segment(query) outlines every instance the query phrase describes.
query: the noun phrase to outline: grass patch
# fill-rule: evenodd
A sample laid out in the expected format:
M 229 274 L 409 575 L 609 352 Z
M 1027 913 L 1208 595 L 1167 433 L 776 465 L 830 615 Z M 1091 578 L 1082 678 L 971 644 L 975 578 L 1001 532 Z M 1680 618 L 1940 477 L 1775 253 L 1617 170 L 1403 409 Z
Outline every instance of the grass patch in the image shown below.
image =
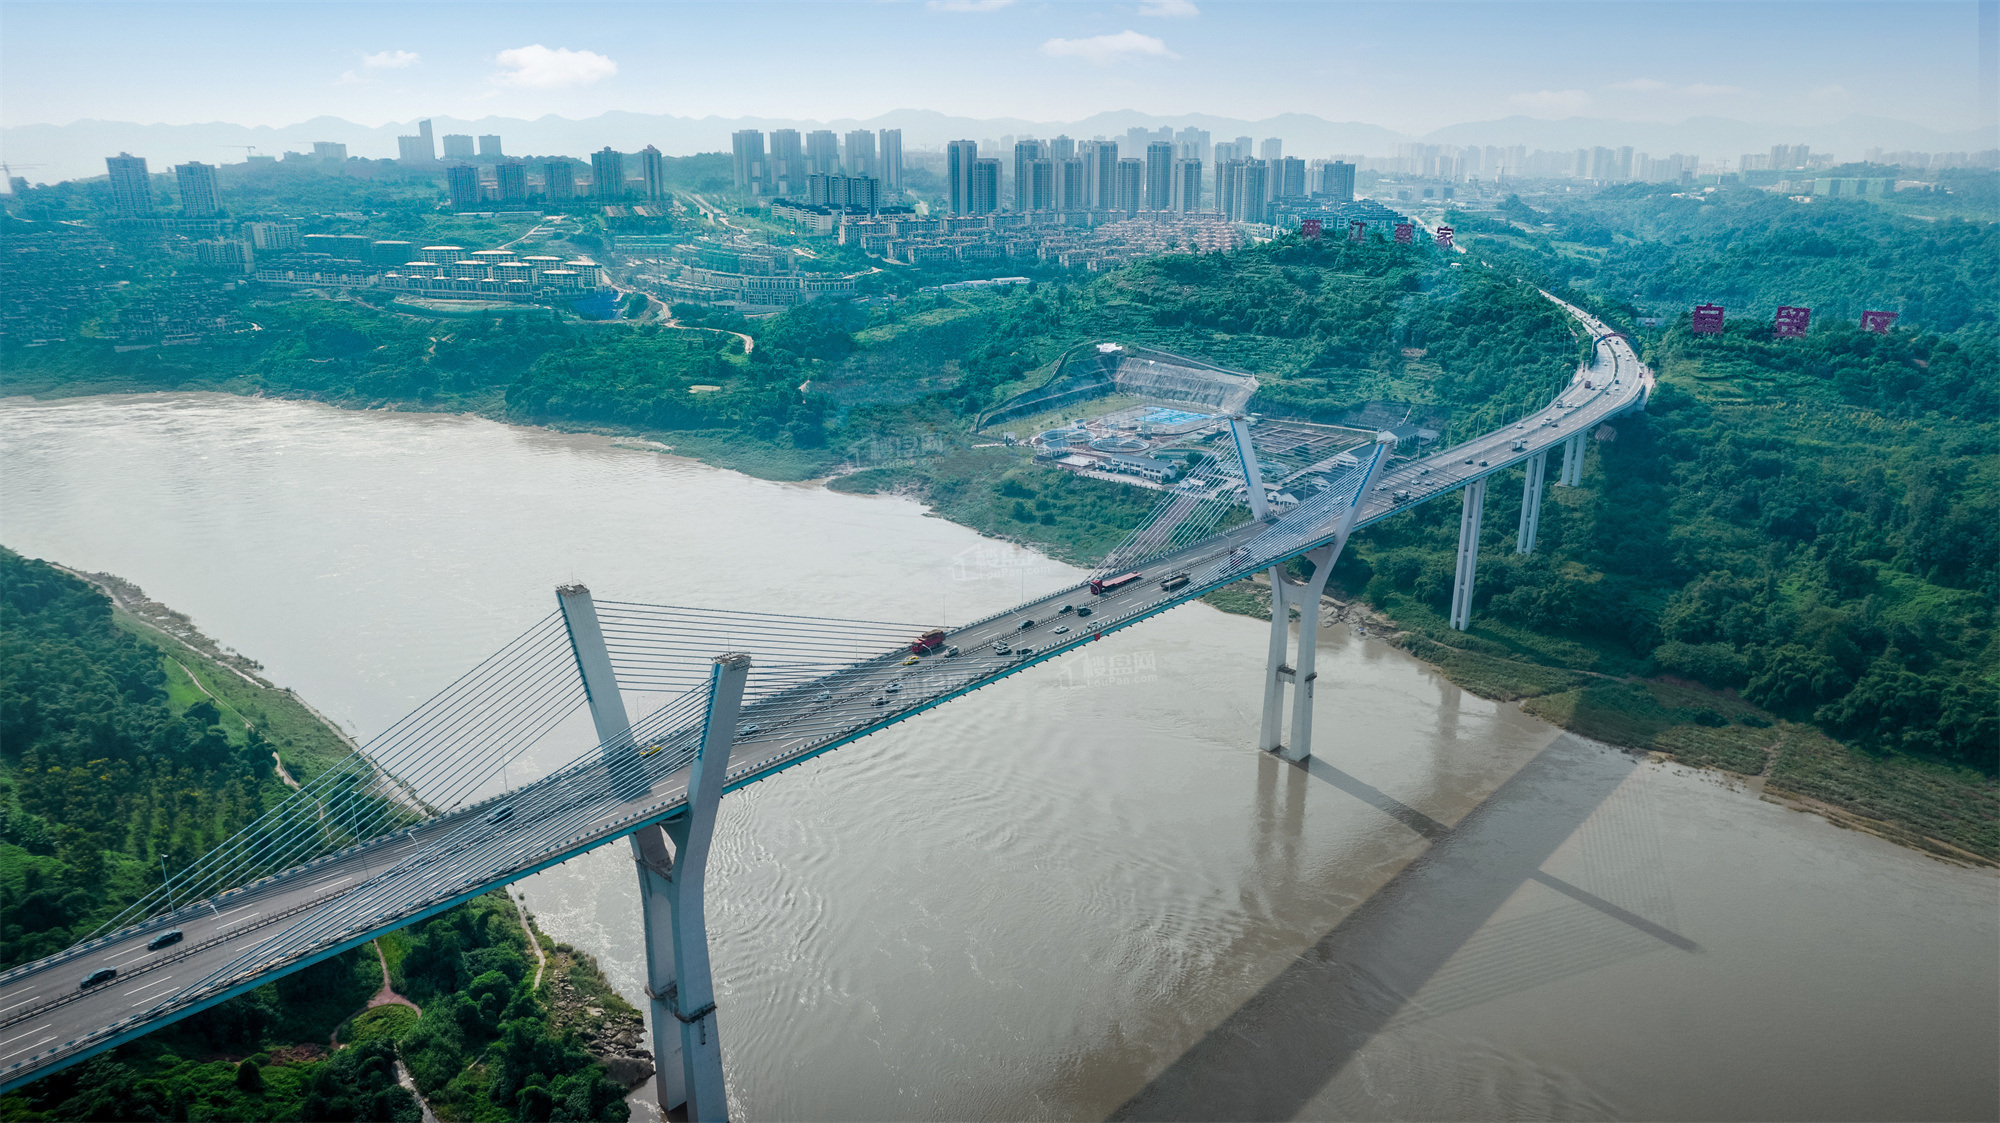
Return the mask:
M 1801 796 L 1877 822 L 1868 828 L 1895 841 L 1936 852 L 1940 849 L 1930 840 L 1940 840 L 1991 861 L 2000 861 L 2000 785 L 1974 770 L 1900 756 L 1879 757 L 1837 742 L 1810 726 L 1789 725 L 1767 780 L 1767 792 Z
M 338 1041 L 345 1046 L 377 1039 L 399 1040 L 414 1029 L 419 1019 L 418 1011 L 396 1003 L 369 1009 L 344 1023 L 338 1032 Z
M 125 610 L 114 607 L 114 624 L 161 650 L 161 666 L 167 677 L 168 705 L 175 714 L 184 713 L 189 707 L 212 698 L 223 716 L 220 726 L 235 745 L 246 741 L 245 721 L 249 722 L 275 747 L 292 776 L 303 784 L 346 757 L 351 751 L 346 742 L 288 690 L 252 683 L 227 667 L 190 648 Z
M 1242 580 L 1209 592 L 1202 597 L 1202 601 L 1226 613 L 1242 615 L 1269 622 L 1272 616 L 1270 589 L 1250 580 Z

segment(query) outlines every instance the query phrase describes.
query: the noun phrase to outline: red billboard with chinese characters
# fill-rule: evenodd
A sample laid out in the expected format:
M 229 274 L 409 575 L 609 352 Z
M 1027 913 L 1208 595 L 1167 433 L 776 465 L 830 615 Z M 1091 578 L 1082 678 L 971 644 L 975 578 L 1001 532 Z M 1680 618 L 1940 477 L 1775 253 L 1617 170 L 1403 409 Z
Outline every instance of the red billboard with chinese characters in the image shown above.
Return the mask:
M 1366 221 L 1354 220 L 1349 223 L 1349 241 L 1357 243 L 1363 241 L 1364 233 L 1367 225 Z
M 1409 223 L 1397 223 L 1394 228 L 1394 241 L 1400 245 L 1408 245 L 1413 244 L 1414 226 Z
M 1900 313 L 1884 311 L 1864 311 L 1861 318 L 1861 328 L 1866 332 L 1888 335 Z
M 1703 304 L 1692 309 L 1692 331 L 1697 334 L 1718 334 L 1723 331 L 1724 317 L 1724 307 L 1716 304 Z
M 1306 239 L 1317 240 L 1322 236 L 1322 219 L 1302 219 L 1301 226 L 1301 233 Z
M 1454 244 L 1454 228 L 1447 225 L 1436 227 L 1434 235 L 1435 244 L 1442 248 L 1452 248 Z
M 1800 337 L 1807 334 L 1811 313 L 1810 308 L 1786 306 L 1780 306 L 1776 312 L 1774 320 L 1774 335 L 1781 337 Z

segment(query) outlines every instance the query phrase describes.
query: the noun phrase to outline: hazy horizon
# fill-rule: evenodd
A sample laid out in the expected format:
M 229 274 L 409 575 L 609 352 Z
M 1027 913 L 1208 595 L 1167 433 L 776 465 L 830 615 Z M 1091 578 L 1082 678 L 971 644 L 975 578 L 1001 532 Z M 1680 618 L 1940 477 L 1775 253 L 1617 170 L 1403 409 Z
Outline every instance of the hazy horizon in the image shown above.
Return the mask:
M 1205 115 L 1254 121 L 1293 112 L 1372 124 L 1414 137 L 1450 125 L 1517 115 L 1549 120 L 1577 117 L 1660 123 L 1710 116 L 1811 127 L 1859 115 L 1898 119 L 1948 134 L 1992 125 L 1980 81 L 1994 82 L 1995 3 L 1553 4 L 1438 3 L 1303 5 L 1142 0 L 1130 3 L 1017 3 L 1012 0 L 931 0 L 927 2 L 644 7 L 619 4 L 522 4 L 478 7 L 453 4 L 6 4 L 8 33 L 0 47 L 0 124 L 12 127 L 93 120 L 280 127 L 331 115 L 371 128 L 425 117 L 587 118 L 615 110 L 699 118 L 868 119 L 903 108 L 974 117 L 1068 122 L 1125 110 L 1165 117 Z

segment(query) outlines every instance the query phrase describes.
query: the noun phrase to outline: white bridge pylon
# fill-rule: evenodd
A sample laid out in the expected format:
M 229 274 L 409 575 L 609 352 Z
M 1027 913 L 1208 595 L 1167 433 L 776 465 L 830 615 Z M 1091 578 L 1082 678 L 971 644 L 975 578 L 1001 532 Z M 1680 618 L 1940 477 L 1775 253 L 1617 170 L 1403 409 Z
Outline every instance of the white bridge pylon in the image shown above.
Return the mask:
M 1268 568 L 1271 593 L 1271 629 L 1258 748 L 1297 763 L 1310 757 L 1316 672 L 1316 650 L 1321 600 L 1327 581 L 1352 531 L 1356 517 L 1397 445 L 1395 436 L 1380 431 L 1375 450 L 1351 502 L 1339 515 L 1331 541 L 1302 555 L 1314 568 L 1307 581 L 1295 585 L 1286 578 L 1283 561 Z M 1248 435 L 1232 422 L 1248 477 L 1246 481 L 1249 494 L 1261 498 L 1263 493 L 1254 453 L 1248 451 Z M 1293 688 L 1291 734 L 1287 739 L 1282 726 L 1286 686 Z M 1300 614 L 1296 657 L 1286 660 L 1292 637 L 1289 617 L 1294 607 Z
M 688 1120 L 726 1120 L 727 1104 L 705 921 L 705 868 L 751 661 L 749 654 L 731 653 L 715 656 L 701 743 L 691 767 L 686 812 L 629 835 L 640 883 L 657 1095 L 663 1110 L 686 1106 Z M 591 594 L 582 584 L 560 587 L 558 595 L 600 745 L 622 745 L 631 741 L 629 720 Z

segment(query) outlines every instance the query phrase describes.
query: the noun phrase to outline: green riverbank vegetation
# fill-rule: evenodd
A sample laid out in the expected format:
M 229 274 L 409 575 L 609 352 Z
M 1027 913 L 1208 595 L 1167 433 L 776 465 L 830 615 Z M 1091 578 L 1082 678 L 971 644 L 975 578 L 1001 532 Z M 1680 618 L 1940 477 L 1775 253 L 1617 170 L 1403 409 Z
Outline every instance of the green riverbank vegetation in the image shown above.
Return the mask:
M 0 1120 L 418 1120 L 421 1108 L 397 1077 L 399 1059 L 440 1118 L 451 1120 L 625 1120 L 624 1084 L 643 1074 L 637 1013 L 607 985 L 593 960 L 538 933 L 500 890 L 409 928 L 302 969 L 0 1098 Z M 50 564 L 0 549 L 0 939 L 6 967 L 60 951 L 159 884 L 161 866 L 179 869 L 289 792 L 277 764 L 306 780 L 351 750 L 288 692 L 259 683 L 119 608 L 94 584 Z M 384 991 L 408 1002 L 368 1007 Z

